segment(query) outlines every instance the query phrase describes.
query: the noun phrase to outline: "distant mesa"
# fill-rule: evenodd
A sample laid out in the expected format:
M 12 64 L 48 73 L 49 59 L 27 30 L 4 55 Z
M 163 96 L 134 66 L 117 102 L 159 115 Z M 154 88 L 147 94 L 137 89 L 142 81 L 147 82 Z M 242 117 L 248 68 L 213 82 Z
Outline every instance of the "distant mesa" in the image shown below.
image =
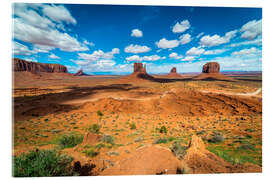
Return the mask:
M 134 69 L 132 74 L 129 76 L 131 77 L 143 79 L 154 79 L 154 77 L 150 76 L 152 75 L 147 74 L 146 69 L 146 65 L 144 65 L 141 63 L 134 63 L 133 68 Z
M 198 80 L 217 80 L 232 81 L 233 79 L 224 75 L 221 73 L 220 72 L 220 67 L 219 63 L 215 62 L 209 62 L 205 64 L 204 65 L 202 69 L 202 73 L 199 75 L 194 77 L 193 79 Z
M 177 71 L 176 67 L 173 67 L 168 75 L 168 76 L 173 77 L 183 77 L 181 75 L 177 73 Z
M 206 63 L 203 67 L 203 68 L 202 72 L 205 73 L 220 73 L 220 67 L 219 63 L 215 62 L 210 62 Z
M 58 64 L 50 64 L 34 62 L 30 62 L 17 58 L 13 58 L 13 71 L 26 71 L 34 73 L 44 72 L 51 73 L 67 73 L 67 69 L 65 66 Z
M 82 69 L 79 69 L 77 73 L 74 74 L 74 76 L 90 76 L 88 74 L 84 73 Z

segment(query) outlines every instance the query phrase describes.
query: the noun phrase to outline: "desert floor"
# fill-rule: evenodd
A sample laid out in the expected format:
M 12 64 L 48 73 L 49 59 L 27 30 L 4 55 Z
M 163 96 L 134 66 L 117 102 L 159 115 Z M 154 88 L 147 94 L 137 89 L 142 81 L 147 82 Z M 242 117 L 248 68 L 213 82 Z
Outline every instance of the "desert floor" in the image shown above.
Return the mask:
M 57 149 L 72 156 L 76 160 L 82 163 L 91 163 L 96 164 L 92 174 L 97 175 L 105 169 L 130 156 L 141 147 L 154 144 L 170 148 L 175 140 L 181 139 L 183 146 L 188 146 L 191 136 L 195 134 L 203 139 L 207 149 L 232 164 L 252 163 L 262 167 L 262 81 L 261 76 L 242 75 L 232 77 L 236 81 L 198 80 L 193 80 L 189 77 L 160 82 L 117 76 L 84 76 L 78 77 L 62 74 L 33 74 L 25 72 L 14 72 L 13 99 L 13 111 L 14 115 L 13 122 L 13 154 L 16 155 L 36 149 Z M 72 148 L 61 149 L 57 143 L 58 138 L 71 132 L 86 135 L 89 127 L 94 124 L 100 124 L 99 135 L 110 135 L 114 138 L 114 143 L 107 143 L 95 142 L 90 145 L 80 144 Z M 224 141 L 217 143 L 208 141 L 216 132 L 224 136 Z M 97 154 L 89 156 L 86 152 L 90 148 Z M 167 133 L 160 133 L 161 126 L 166 126 Z M 154 76 L 160 78 L 163 76 Z

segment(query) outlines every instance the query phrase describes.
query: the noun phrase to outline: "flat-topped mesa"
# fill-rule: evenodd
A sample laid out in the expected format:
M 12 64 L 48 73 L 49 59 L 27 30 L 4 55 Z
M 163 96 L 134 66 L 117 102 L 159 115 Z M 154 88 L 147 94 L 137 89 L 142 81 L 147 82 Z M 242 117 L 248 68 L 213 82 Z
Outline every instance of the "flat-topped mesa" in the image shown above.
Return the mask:
M 13 61 L 13 70 L 16 71 L 26 71 L 36 73 L 40 72 L 57 73 L 67 73 L 67 69 L 65 66 L 58 64 L 48 64 L 44 63 L 30 62 L 17 58 L 14 58 Z
M 203 67 L 202 72 L 205 73 L 220 73 L 220 67 L 219 63 L 215 62 L 210 62 L 206 63 Z
M 144 65 L 141 63 L 134 63 L 134 73 L 137 72 L 146 73 L 146 65 Z

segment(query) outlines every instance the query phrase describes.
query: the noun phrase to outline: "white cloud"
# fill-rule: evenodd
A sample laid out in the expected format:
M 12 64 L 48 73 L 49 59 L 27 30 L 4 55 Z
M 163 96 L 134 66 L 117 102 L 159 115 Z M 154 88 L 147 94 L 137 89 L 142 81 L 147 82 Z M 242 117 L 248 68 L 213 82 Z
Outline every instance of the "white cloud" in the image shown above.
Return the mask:
M 135 45 L 131 44 L 132 45 L 126 46 L 124 51 L 127 53 L 143 53 L 148 52 L 152 49 L 146 46 Z
M 229 47 L 234 47 L 246 45 L 256 45 L 261 46 L 262 44 L 262 39 L 261 38 L 257 38 L 257 39 L 246 41 L 241 42 L 237 43 L 230 44 Z
M 120 50 L 118 48 L 114 48 L 114 49 L 111 50 L 113 51 L 107 52 L 106 53 L 101 50 L 94 51 L 92 54 L 82 53 L 78 53 L 79 57 L 79 59 L 87 60 L 86 62 L 96 61 L 104 59 L 107 60 L 113 59 L 115 54 L 119 54 Z M 83 62 L 78 62 L 81 63 Z
M 184 57 L 182 55 L 178 55 L 178 54 L 174 52 L 170 54 L 169 57 L 173 59 L 180 59 Z
M 199 33 L 196 37 L 196 38 L 200 38 L 204 33 L 205 32 L 203 32 Z
M 190 24 L 188 20 L 183 20 L 181 23 L 177 22 L 173 27 L 172 31 L 175 33 L 181 33 L 185 31 L 190 28 Z
M 53 6 L 47 5 L 43 5 L 43 14 L 45 15 L 54 21 L 58 22 L 62 22 L 63 21 L 67 23 L 69 23 L 76 24 L 76 20 L 72 17 L 70 13 L 64 6 L 60 5 L 51 5 Z
M 187 56 L 180 61 L 191 61 L 195 60 L 195 57 L 193 56 Z
M 243 28 L 240 29 L 240 33 L 241 31 L 242 33 L 241 37 L 249 40 L 253 40 L 254 39 L 258 36 L 262 34 L 262 20 L 255 21 L 257 20 L 254 20 L 250 21 L 241 27 Z
M 90 42 L 86 40 L 83 41 L 83 42 L 85 45 L 94 46 L 96 45 L 92 42 Z
M 56 54 L 51 54 L 50 53 L 49 58 L 54 59 L 59 59 L 61 58 L 55 55 Z
M 208 50 L 203 53 L 206 55 L 211 55 L 220 54 L 228 50 L 226 49 L 217 49 L 215 50 Z
M 190 42 L 191 40 L 191 35 L 189 34 L 185 34 L 181 36 L 180 37 L 180 42 L 179 40 L 180 44 L 186 44 Z
M 236 36 L 237 30 L 232 31 L 228 32 L 225 34 L 226 35 L 222 37 L 216 34 L 212 36 L 208 35 L 204 36 L 201 38 L 199 43 L 200 45 L 209 47 L 216 46 L 227 43 L 234 37 Z
M 186 54 L 186 55 L 190 56 L 199 55 L 203 54 L 205 51 L 203 48 L 199 48 L 193 47 L 187 51 Z
M 13 50 L 13 54 L 16 55 L 30 55 L 34 53 L 32 50 L 31 50 L 26 46 L 17 42 L 14 42 L 13 40 L 13 44 L 12 46 Z
M 142 31 L 138 29 L 133 29 L 131 35 L 131 36 L 136 37 L 142 37 L 143 35 Z
M 117 63 L 115 61 L 111 60 L 99 60 L 101 61 L 97 61 L 96 65 L 97 63 L 97 66 L 104 68 L 105 67 L 111 66 L 110 67 L 115 65 Z
M 260 51 L 260 50 L 254 47 L 253 47 L 249 49 L 241 49 L 243 50 L 233 52 L 232 55 L 249 55 L 255 53 L 259 53 Z
M 180 42 L 177 40 L 168 40 L 164 38 L 161 39 L 161 40 L 155 43 L 156 44 L 158 48 L 167 49 L 174 48 L 178 46 L 179 46 Z
M 164 57 L 161 57 L 157 55 L 145 56 L 141 57 L 137 55 L 132 55 L 134 56 L 130 56 L 125 59 L 128 61 L 156 61 L 162 59 L 164 59 Z
M 34 47 L 33 51 L 37 53 L 47 53 L 52 50 L 55 49 L 54 47 L 41 45 L 34 45 Z
M 15 39 L 34 44 L 35 45 L 48 46 L 46 47 L 58 48 L 63 51 L 70 51 L 68 52 L 77 51 L 84 51 L 89 50 L 84 44 L 79 42 L 76 38 L 71 36 L 65 32 L 60 32 L 57 28 L 61 27 L 62 31 L 64 28 L 63 22 L 76 24 L 76 20 L 71 16 L 69 12 L 64 6 L 47 5 L 37 4 L 33 5 L 29 4 L 17 3 L 14 6 L 13 29 L 13 36 Z M 39 12 L 44 12 L 44 14 L 35 12 L 37 8 L 42 10 Z M 56 22 L 53 22 L 49 19 L 52 19 Z

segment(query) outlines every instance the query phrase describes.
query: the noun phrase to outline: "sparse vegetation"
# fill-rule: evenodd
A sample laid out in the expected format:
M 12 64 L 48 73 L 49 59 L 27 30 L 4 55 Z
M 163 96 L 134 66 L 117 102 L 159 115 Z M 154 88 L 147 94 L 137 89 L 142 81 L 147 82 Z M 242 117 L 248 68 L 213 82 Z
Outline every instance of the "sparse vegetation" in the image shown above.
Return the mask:
M 167 128 L 164 126 L 162 126 L 159 131 L 160 133 L 164 133 L 167 134 Z
M 70 148 L 75 146 L 81 143 L 82 143 L 83 139 L 83 136 L 82 135 L 73 133 L 68 133 L 70 134 L 65 134 L 57 138 L 57 144 L 62 148 Z
M 92 124 L 92 126 L 91 124 L 87 130 L 90 132 L 95 133 L 97 134 L 100 133 L 100 128 L 102 127 L 98 124 Z
M 83 151 L 84 154 L 89 157 L 94 157 L 98 155 L 98 153 L 99 152 L 95 151 L 94 147 L 92 147 L 88 148 L 88 149 Z
M 136 124 L 133 122 L 129 124 L 130 129 L 133 129 L 131 130 L 136 129 Z
M 175 141 L 172 146 L 171 148 L 170 148 L 177 158 L 181 159 L 185 156 L 187 147 L 183 146 L 182 146 L 180 141 Z
M 113 136 L 107 135 L 103 135 L 102 139 L 101 140 L 101 141 L 106 143 L 111 144 L 113 145 L 114 143 L 115 138 Z

